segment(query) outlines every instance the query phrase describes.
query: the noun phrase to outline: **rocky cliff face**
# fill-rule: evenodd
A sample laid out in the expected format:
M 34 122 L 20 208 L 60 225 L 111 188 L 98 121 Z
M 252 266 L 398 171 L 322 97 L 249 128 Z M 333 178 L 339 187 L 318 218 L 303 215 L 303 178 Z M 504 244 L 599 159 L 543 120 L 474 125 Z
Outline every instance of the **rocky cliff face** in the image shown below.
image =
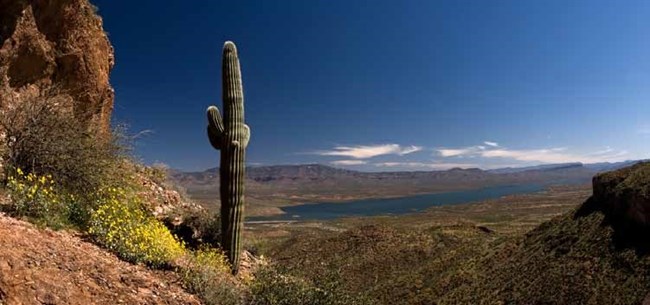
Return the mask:
M 618 235 L 625 238 L 627 242 L 642 242 L 642 244 L 650 245 L 646 234 L 650 233 L 650 162 L 642 162 L 635 165 L 618 170 L 600 174 L 593 178 L 593 196 L 591 199 L 592 203 L 587 203 L 586 206 L 591 205 L 602 210 L 606 215 L 608 220 L 617 231 Z
M 102 19 L 95 14 L 95 7 L 86 0 L 0 0 L 0 107 L 6 107 L 13 101 L 19 101 L 21 95 L 39 95 L 45 90 L 55 90 L 57 94 L 68 95 L 72 103 L 72 107 L 80 119 L 103 130 L 108 130 L 113 106 L 114 93 L 109 83 L 109 74 L 114 62 L 113 49 L 102 27 Z

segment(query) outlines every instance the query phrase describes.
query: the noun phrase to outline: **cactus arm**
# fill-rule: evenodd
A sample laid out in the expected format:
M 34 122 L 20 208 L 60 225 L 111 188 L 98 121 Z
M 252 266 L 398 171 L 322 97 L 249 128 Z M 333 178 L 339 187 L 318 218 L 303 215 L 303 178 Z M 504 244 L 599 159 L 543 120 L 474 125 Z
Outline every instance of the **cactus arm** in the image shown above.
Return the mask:
M 209 141 L 213 148 L 217 150 L 221 150 L 223 147 L 223 134 L 220 134 L 216 129 L 209 125 L 207 127 L 207 132 Z
M 217 107 L 215 106 L 209 106 L 207 110 L 208 120 L 208 124 L 214 128 L 219 134 L 223 134 L 224 130 L 224 127 L 222 118 L 220 113 Z
M 217 107 L 213 106 L 209 106 L 207 110 L 208 124 L 207 130 L 208 136 L 210 143 L 214 148 L 218 150 L 222 149 L 225 135 L 224 127 L 222 118 Z
M 250 129 L 248 125 L 244 124 L 243 127 L 243 131 L 242 140 L 241 142 L 242 148 L 246 148 L 249 142 L 250 138 Z

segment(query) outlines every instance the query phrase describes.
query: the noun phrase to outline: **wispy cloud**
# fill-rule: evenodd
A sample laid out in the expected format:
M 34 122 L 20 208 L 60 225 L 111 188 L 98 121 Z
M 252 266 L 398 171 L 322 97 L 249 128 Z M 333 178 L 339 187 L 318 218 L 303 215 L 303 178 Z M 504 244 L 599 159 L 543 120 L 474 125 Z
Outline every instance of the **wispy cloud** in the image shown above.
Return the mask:
M 486 148 L 483 146 L 473 146 L 471 147 L 462 148 L 454 149 L 444 148 L 438 149 L 436 150 L 440 156 L 445 157 L 451 157 L 466 156 L 473 155 L 480 152 L 482 150 Z
M 330 164 L 340 166 L 347 166 L 360 165 L 367 164 L 367 161 L 361 160 L 338 160 L 336 161 L 331 161 Z
M 648 125 L 642 125 L 644 126 L 640 126 L 637 130 L 638 135 L 639 134 L 646 135 L 650 135 L 650 126 Z
M 383 167 L 394 168 L 396 167 L 414 169 L 427 169 L 444 170 L 454 168 L 470 168 L 479 167 L 475 164 L 463 163 L 439 163 L 431 162 L 433 163 L 421 162 L 385 162 L 381 163 L 376 163 L 372 165 L 379 167 Z
M 422 150 L 422 147 L 418 146 L 414 146 L 412 145 L 407 147 L 406 147 L 401 150 L 398 154 L 399 155 L 404 155 L 420 151 Z
M 605 149 L 593 152 L 588 155 L 590 155 L 592 156 L 607 155 L 615 152 L 615 150 L 608 146 Z M 623 152 L 625 152 L 624 150 Z
M 627 155 L 627 151 L 618 151 L 608 147 L 606 149 L 590 153 L 579 153 L 571 152 L 566 148 L 518 149 L 510 149 L 498 146 L 494 146 L 490 145 L 486 142 L 485 144 L 491 146 L 487 148 L 479 146 L 474 146 L 454 149 L 444 148 L 436 150 L 441 157 L 472 157 L 493 158 L 510 159 L 523 162 L 556 163 L 578 162 L 589 163 L 593 163 L 611 161 L 621 161 L 623 157 Z
M 403 147 L 397 144 L 381 144 L 379 145 L 369 145 L 347 146 L 339 146 L 335 147 L 331 150 L 313 152 L 313 154 L 324 156 L 335 156 L 346 157 L 356 159 L 366 159 L 383 155 L 404 155 L 413 153 L 422 150 L 422 147 L 412 145 Z
M 498 143 L 489 141 L 484 141 L 484 144 L 492 147 L 497 147 L 499 146 Z

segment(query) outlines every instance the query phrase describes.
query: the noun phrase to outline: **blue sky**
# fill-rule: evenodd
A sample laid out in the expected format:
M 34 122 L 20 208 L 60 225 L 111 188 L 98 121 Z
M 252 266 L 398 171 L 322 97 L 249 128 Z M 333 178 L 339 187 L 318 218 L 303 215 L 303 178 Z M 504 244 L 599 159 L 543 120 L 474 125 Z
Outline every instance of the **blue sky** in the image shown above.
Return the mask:
M 114 48 L 117 62 L 110 79 L 116 91 L 114 121 L 129 123 L 132 132 L 153 131 L 139 140 L 136 152 L 147 163 L 162 162 L 179 169 L 198 170 L 218 165 L 218 152 L 211 148 L 205 134 L 205 108 L 212 103 L 221 107 L 220 54 L 224 40 L 233 40 L 238 46 L 242 67 L 247 121 L 252 133 L 247 159 L 253 165 L 320 163 L 360 170 L 414 170 L 445 169 L 456 166 L 489 168 L 578 161 L 593 162 L 648 158 L 650 146 L 650 1 L 526 1 L 516 0 L 384 1 L 295 0 L 279 1 L 138 1 L 137 6 L 128 1 L 95 0 Z

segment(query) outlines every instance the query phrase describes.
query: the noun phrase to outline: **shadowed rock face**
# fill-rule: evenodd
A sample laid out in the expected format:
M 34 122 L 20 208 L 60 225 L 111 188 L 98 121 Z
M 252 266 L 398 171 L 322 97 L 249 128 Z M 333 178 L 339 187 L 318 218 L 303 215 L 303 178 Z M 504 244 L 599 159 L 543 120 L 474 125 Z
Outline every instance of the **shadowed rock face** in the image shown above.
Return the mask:
M 618 237 L 626 244 L 631 243 L 636 244 L 640 243 L 650 245 L 647 237 L 650 232 L 650 162 L 643 162 L 626 168 L 597 175 L 593 178 L 593 197 L 590 199 L 595 208 L 602 210 L 615 230 Z
M 636 165 L 618 170 L 597 175 L 593 179 L 594 200 L 599 201 L 603 207 L 605 212 L 615 220 L 622 222 L 632 223 L 638 226 L 645 227 L 650 227 L 650 162 L 643 162 Z
M 58 91 L 69 95 L 73 101 L 72 107 L 79 118 L 105 131 L 109 128 L 114 96 L 113 90 L 109 83 L 109 74 L 114 62 L 113 49 L 102 27 L 102 20 L 95 13 L 95 8 L 86 0 L 0 0 L 0 107 L 5 107 L 22 95 L 33 94 L 54 88 Z

